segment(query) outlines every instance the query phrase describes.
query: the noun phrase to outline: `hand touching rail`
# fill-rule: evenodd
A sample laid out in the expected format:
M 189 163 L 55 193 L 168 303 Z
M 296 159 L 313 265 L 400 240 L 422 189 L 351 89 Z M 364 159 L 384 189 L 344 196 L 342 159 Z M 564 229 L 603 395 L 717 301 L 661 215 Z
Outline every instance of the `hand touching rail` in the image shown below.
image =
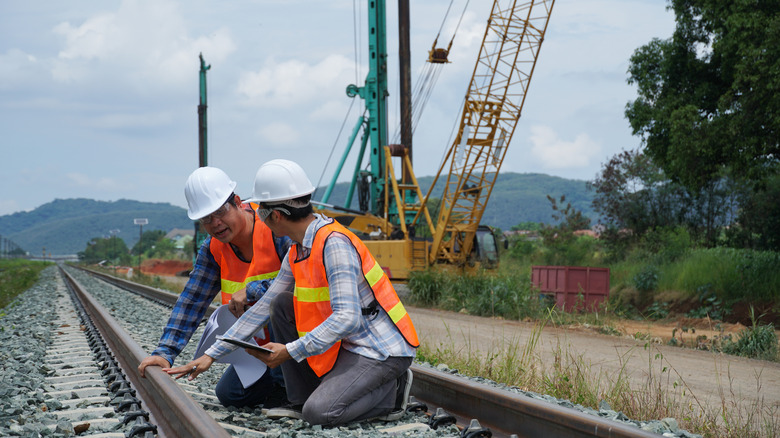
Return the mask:
M 189 381 L 195 379 L 199 374 L 208 370 L 215 360 L 206 354 L 184 365 L 172 368 L 164 368 L 161 370 L 173 376 L 177 379 L 187 376 Z

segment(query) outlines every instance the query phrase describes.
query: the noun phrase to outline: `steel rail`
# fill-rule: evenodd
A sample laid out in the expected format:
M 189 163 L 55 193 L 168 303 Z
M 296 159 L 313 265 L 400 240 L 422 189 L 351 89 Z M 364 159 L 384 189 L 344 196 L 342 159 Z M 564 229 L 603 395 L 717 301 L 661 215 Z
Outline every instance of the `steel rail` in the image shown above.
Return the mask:
M 468 427 L 470 419 L 478 419 L 481 425 L 489 429 L 497 437 L 515 435 L 521 437 L 553 436 L 563 438 L 658 438 L 659 435 L 628 425 L 575 410 L 475 382 L 468 379 L 427 367 L 412 365 L 414 376 L 411 393 L 415 398 L 427 404 L 430 412 L 440 407 L 455 417 L 460 428 Z M 115 285 L 161 301 L 175 303 L 177 295 L 158 289 L 142 285 L 88 269 L 83 269 L 91 274 L 96 275 Z
M 414 376 L 411 393 L 416 399 L 434 407 L 440 407 L 457 418 L 467 421 L 472 418 L 478 419 L 481 425 L 490 429 L 495 436 L 509 436 L 514 433 L 519 437 L 544 437 L 577 438 L 593 437 L 604 438 L 658 438 L 659 435 L 631 426 L 504 390 L 498 389 L 431 368 L 412 365 Z
M 63 268 L 59 269 L 90 317 L 126 375 L 141 398 L 145 408 L 149 410 L 152 423 L 158 426 L 158 435 L 165 438 L 206 437 L 230 437 L 231 435 L 221 426 L 167 374 L 158 367 L 150 367 L 145 370 L 146 378 L 141 378 L 136 371 L 137 366 L 148 354 L 133 340 L 103 306 L 99 303 L 68 273 Z
M 155 301 L 172 306 L 176 303 L 179 295 L 167 291 L 144 285 L 113 276 L 105 273 L 75 265 L 68 265 L 70 266 L 79 269 L 99 278 L 117 287 L 128 290 Z M 216 306 L 209 306 L 206 311 L 206 319 L 216 310 Z

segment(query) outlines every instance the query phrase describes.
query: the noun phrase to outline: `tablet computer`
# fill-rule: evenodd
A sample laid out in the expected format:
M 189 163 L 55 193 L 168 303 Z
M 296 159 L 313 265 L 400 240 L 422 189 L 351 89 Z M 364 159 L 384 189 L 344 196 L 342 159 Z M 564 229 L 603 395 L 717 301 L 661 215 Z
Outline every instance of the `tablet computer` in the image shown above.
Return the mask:
M 260 346 L 256 344 L 236 339 L 223 337 L 221 336 L 217 336 L 216 339 L 222 341 L 245 348 L 246 348 L 267 353 L 272 353 L 273 351 L 267 348 Z

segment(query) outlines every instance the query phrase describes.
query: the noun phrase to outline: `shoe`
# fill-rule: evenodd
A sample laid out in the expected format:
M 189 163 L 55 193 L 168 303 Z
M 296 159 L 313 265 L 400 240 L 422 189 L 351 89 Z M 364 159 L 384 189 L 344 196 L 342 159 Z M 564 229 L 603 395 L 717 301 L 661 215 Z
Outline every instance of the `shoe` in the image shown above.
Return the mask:
M 287 405 L 270 409 L 265 412 L 266 417 L 270 419 L 289 418 L 299 419 L 303 419 L 302 410 L 302 405 L 297 405 L 287 404 Z
M 381 421 L 398 421 L 404 414 L 407 406 L 413 379 L 413 374 L 410 368 L 398 378 L 398 384 L 394 409 L 389 413 L 385 415 L 374 418 Z

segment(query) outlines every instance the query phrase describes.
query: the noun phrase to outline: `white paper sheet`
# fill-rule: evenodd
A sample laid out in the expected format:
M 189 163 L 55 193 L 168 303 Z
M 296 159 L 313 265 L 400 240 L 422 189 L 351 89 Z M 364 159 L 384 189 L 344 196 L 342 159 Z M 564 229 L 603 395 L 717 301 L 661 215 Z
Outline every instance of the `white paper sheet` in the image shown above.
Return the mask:
M 248 387 L 255 383 L 265 373 L 267 366 L 260 360 L 250 355 L 242 348 L 239 348 L 218 360 L 220 362 L 232 364 L 244 388 Z M 203 335 L 198 344 L 194 358 L 202 356 L 205 352 L 216 340 L 216 336 L 224 334 L 238 319 L 229 311 L 228 306 L 220 306 L 211 316 L 207 322 Z M 256 336 L 263 337 L 262 329 Z

